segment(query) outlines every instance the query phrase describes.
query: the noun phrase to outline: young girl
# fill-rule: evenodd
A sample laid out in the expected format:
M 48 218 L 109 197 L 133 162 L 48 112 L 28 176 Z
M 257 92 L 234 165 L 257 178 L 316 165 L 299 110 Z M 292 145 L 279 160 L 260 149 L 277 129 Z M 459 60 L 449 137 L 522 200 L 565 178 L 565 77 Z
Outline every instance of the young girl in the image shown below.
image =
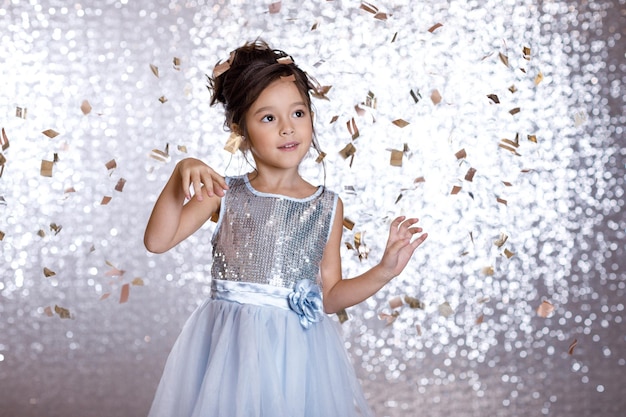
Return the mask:
M 307 182 L 299 175 L 298 166 L 312 147 L 319 151 L 314 136 L 310 92 L 314 87 L 312 81 L 284 52 L 272 49 L 262 41 L 248 43 L 232 52 L 228 60 L 217 65 L 209 82 L 213 103 L 224 104 L 226 118 L 225 125 L 232 132 L 230 144 L 253 156 L 254 168 L 251 173 L 225 179 L 201 161 L 189 158 L 178 163 L 157 201 L 146 228 L 144 242 L 149 251 L 159 253 L 167 251 L 196 231 L 217 212 L 219 219 L 213 236 L 212 295 L 189 318 L 170 353 L 149 416 L 188 417 L 299 417 L 370 416 L 371 412 L 366 403 L 335 322 L 326 316 L 361 302 L 376 292 L 405 268 L 414 251 L 428 236 L 416 225 L 417 219 L 396 218 L 392 223 L 386 247 L 380 263 L 358 277 L 343 280 L 340 257 L 343 213 L 342 202 L 334 192 Z

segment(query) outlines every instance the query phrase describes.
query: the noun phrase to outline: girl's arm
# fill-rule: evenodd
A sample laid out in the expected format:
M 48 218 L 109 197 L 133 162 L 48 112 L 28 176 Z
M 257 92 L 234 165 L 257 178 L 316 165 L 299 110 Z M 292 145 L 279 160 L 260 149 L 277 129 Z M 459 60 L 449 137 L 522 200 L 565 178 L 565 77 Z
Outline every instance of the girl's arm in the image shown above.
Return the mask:
M 343 204 L 339 198 L 329 241 L 325 249 L 320 268 L 321 278 L 322 276 L 324 308 L 327 313 L 331 314 L 364 301 L 379 290 L 387 283 L 402 272 L 417 247 L 421 245 L 427 237 L 426 232 L 411 242 L 415 234 L 421 233 L 422 229 L 418 227 L 413 227 L 419 219 L 407 219 L 403 216 L 397 218 L 392 222 L 386 247 L 380 263 L 359 276 L 349 279 L 342 279 L 340 252 L 343 228 Z
M 156 202 L 145 230 L 144 239 L 145 246 L 150 252 L 162 253 L 172 248 L 197 230 L 218 210 L 224 191 L 228 188 L 223 178 L 201 161 L 191 158 L 181 160 L 176 166 L 171 176 Z M 190 198 L 190 186 L 194 186 L 195 198 Z M 186 199 L 190 200 L 185 204 Z

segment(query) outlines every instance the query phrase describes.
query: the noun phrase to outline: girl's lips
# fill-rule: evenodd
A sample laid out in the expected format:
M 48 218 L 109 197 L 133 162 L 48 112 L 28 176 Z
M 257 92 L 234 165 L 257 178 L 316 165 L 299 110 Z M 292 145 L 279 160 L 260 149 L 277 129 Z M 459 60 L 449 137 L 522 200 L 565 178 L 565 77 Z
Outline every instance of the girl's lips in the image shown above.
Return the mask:
M 278 149 L 286 151 L 290 151 L 294 150 L 298 147 L 299 143 L 295 142 L 289 142 L 279 147 Z

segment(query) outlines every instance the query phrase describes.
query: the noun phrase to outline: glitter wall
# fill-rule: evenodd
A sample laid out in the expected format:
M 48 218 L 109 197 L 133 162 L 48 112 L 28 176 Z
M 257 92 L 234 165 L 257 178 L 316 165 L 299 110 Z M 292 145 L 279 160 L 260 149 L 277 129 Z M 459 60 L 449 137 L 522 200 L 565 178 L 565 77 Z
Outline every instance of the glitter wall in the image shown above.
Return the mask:
M 0 416 L 145 416 L 168 353 L 186 318 L 208 294 L 211 223 L 167 254 L 151 255 L 142 247 L 143 230 L 153 203 L 177 161 L 186 156 L 200 157 L 230 176 L 247 171 L 246 162 L 225 152 L 222 110 L 209 107 L 204 74 L 242 42 L 260 37 L 286 51 L 328 90 L 328 100 L 316 100 L 316 130 L 326 155 L 324 168 L 311 157 L 302 164 L 306 176 L 339 192 L 354 228 L 345 230 L 344 274 L 351 277 L 379 260 L 390 218 L 403 213 L 419 216 L 430 235 L 405 272 L 373 298 L 348 310 L 350 320 L 342 324 L 345 340 L 372 407 L 379 416 L 589 416 L 622 416 L 626 411 L 626 323 L 626 271 L 624 197 L 625 162 L 624 107 L 626 62 L 624 36 L 625 0 L 578 1 L 480 0 L 358 2 L 354 1 L 93 1 L 81 2 L 0 0 L 0 144 Z

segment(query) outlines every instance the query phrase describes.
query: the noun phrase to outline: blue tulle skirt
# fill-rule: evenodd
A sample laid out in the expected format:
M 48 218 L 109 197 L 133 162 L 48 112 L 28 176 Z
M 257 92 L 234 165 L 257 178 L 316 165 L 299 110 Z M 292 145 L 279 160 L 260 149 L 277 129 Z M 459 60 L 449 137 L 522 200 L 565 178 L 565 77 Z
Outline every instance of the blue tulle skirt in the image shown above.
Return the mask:
M 337 323 L 327 317 L 305 329 L 297 315 L 289 309 L 286 299 L 287 289 L 264 285 L 214 280 L 212 298 L 203 303 L 188 319 L 169 356 L 150 411 L 149 417 L 330 417 L 371 416 L 338 329 Z

